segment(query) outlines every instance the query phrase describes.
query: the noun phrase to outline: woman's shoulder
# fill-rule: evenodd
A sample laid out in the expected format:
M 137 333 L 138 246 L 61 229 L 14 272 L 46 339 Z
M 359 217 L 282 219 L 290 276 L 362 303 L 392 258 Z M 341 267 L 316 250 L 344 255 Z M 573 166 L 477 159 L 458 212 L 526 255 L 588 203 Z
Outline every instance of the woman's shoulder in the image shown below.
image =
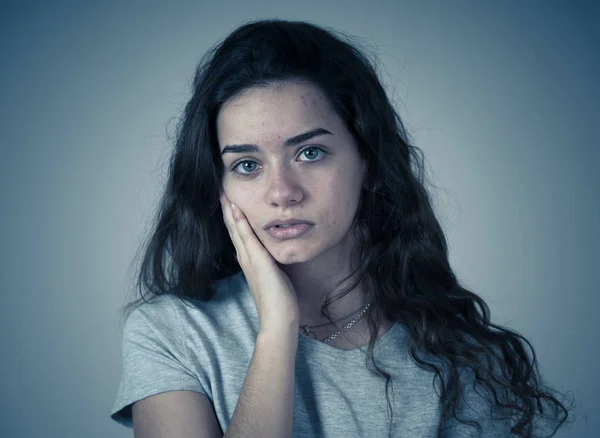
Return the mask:
M 212 286 L 213 292 L 209 300 L 190 299 L 176 294 L 171 294 L 163 299 L 164 303 L 159 303 L 159 306 L 171 306 L 177 314 L 178 318 L 185 320 L 190 322 L 194 320 L 198 321 L 207 320 L 213 324 L 223 319 L 229 319 L 240 317 L 257 316 L 253 301 L 248 289 L 246 279 L 242 271 L 213 282 Z
M 155 321 L 172 321 L 174 317 L 180 318 L 184 315 L 194 315 L 198 312 L 205 314 L 212 311 L 221 311 L 228 307 L 248 307 L 247 301 L 249 294 L 245 293 L 247 285 L 243 272 L 239 272 L 217 280 L 211 284 L 212 293 L 210 299 L 204 300 L 192 298 L 176 290 L 164 292 L 160 294 L 145 295 L 143 298 L 139 298 L 127 305 L 125 314 L 126 324 L 143 319 Z

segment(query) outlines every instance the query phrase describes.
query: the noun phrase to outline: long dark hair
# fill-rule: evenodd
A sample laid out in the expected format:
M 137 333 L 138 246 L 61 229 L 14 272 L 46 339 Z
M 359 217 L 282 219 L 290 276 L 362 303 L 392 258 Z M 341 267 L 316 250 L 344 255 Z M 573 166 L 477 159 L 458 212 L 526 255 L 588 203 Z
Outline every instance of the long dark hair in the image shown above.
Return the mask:
M 206 301 L 212 299 L 214 282 L 240 271 L 234 248 L 222 219 L 219 198 L 223 169 L 216 133 L 216 117 L 222 105 L 246 89 L 288 80 L 307 81 L 319 87 L 355 138 L 361 155 L 369 162 L 366 189 L 362 194 L 352 229 L 357 239 L 354 254 L 360 262 L 340 295 L 347 293 L 360 283 L 365 285 L 368 300 L 374 304 L 366 317 L 370 333 L 366 364 L 372 373 L 385 378 L 388 407 L 392 411 L 388 393 L 391 376 L 374 363 L 373 350 L 381 317 L 404 324 L 410 333 L 409 349 L 412 358 L 419 367 L 432 371 L 441 381 L 442 414 L 438 433 L 450 418 L 466 423 L 457 416 L 461 393 L 461 369 L 470 368 L 497 405 L 513 413 L 512 433 L 524 437 L 532 436 L 535 414 L 553 413 L 546 418 L 559 420 L 550 437 L 567 420 L 568 410 L 542 384 L 532 346 L 523 336 L 490 322 L 489 309 L 481 298 L 459 284 L 449 264 L 446 239 L 434 212 L 425 184 L 423 152 L 411 144 L 402 122 L 379 81 L 375 61 L 367 57 L 349 36 L 308 23 L 277 20 L 250 22 L 238 28 L 206 54 L 197 69 L 193 83 L 193 94 L 186 106 L 177 131 L 175 147 L 170 162 L 167 186 L 161 201 L 152 233 L 144 246 L 144 254 L 136 284 L 141 298 L 125 307 L 126 314 L 145 299 L 144 290 L 152 295 L 172 294 L 182 299 Z M 447 364 L 446 377 L 436 361 L 428 361 L 426 356 L 434 356 Z M 329 318 L 326 308 L 333 301 L 328 298 L 320 311 Z M 529 346 L 533 358 L 528 357 L 524 344 Z

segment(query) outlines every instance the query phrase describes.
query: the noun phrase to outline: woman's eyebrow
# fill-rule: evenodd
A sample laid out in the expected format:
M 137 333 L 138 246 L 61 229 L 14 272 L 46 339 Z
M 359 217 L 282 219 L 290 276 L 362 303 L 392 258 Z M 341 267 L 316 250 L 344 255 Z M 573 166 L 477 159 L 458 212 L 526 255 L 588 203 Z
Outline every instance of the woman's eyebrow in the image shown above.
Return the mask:
M 287 139 L 284 144 L 286 146 L 294 146 L 304 142 L 314 137 L 322 135 L 334 135 L 326 129 L 320 128 L 315 129 L 295 136 Z M 221 156 L 227 153 L 240 153 L 259 152 L 259 147 L 255 144 L 242 144 L 240 145 L 229 145 L 225 146 L 221 152 Z

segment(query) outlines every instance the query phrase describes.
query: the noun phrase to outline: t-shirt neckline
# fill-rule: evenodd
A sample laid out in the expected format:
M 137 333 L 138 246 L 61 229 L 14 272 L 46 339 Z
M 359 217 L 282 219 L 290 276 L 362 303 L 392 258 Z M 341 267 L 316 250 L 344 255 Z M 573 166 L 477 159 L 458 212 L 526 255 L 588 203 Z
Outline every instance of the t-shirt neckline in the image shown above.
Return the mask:
M 350 359 L 358 358 L 362 359 L 366 354 L 368 348 L 368 344 L 363 346 L 347 350 L 340 349 L 322 342 L 299 332 L 298 334 L 299 340 L 298 347 L 304 354 L 315 355 L 322 357 L 330 358 L 336 360 L 346 361 Z M 374 346 L 374 351 L 384 348 L 394 338 L 395 334 L 400 328 L 399 324 L 396 322 L 382 335 L 376 339 Z

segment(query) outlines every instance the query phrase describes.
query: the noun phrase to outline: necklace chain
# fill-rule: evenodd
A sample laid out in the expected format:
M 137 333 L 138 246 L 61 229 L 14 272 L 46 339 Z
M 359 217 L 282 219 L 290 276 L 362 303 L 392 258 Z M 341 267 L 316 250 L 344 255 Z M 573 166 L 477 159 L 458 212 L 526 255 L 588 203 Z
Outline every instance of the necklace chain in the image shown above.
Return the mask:
M 353 312 L 338 319 L 337 321 L 341 321 L 353 316 L 362 311 L 362 309 L 360 309 Z M 306 325 L 300 326 L 303 328 L 307 327 L 310 329 L 317 328 L 325 326 L 332 324 L 331 322 L 327 322 L 322 324 L 312 326 Z
M 347 331 L 355 325 L 364 315 L 368 309 L 371 305 L 371 302 L 363 308 L 357 316 L 348 323 L 341 329 L 322 340 L 319 341 L 323 343 L 328 343 L 335 339 L 342 333 Z M 311 336 L 310 328 L 314 328 L 324 326 L 330 323 L 325 324 L 315 326 L 311 326 L 305 325 L 300 327 L 304 330 L 304 335 Z M 315 334 L 314 338 L 318 340 Z M 347 317 L 341 318 L 343 319 Z

